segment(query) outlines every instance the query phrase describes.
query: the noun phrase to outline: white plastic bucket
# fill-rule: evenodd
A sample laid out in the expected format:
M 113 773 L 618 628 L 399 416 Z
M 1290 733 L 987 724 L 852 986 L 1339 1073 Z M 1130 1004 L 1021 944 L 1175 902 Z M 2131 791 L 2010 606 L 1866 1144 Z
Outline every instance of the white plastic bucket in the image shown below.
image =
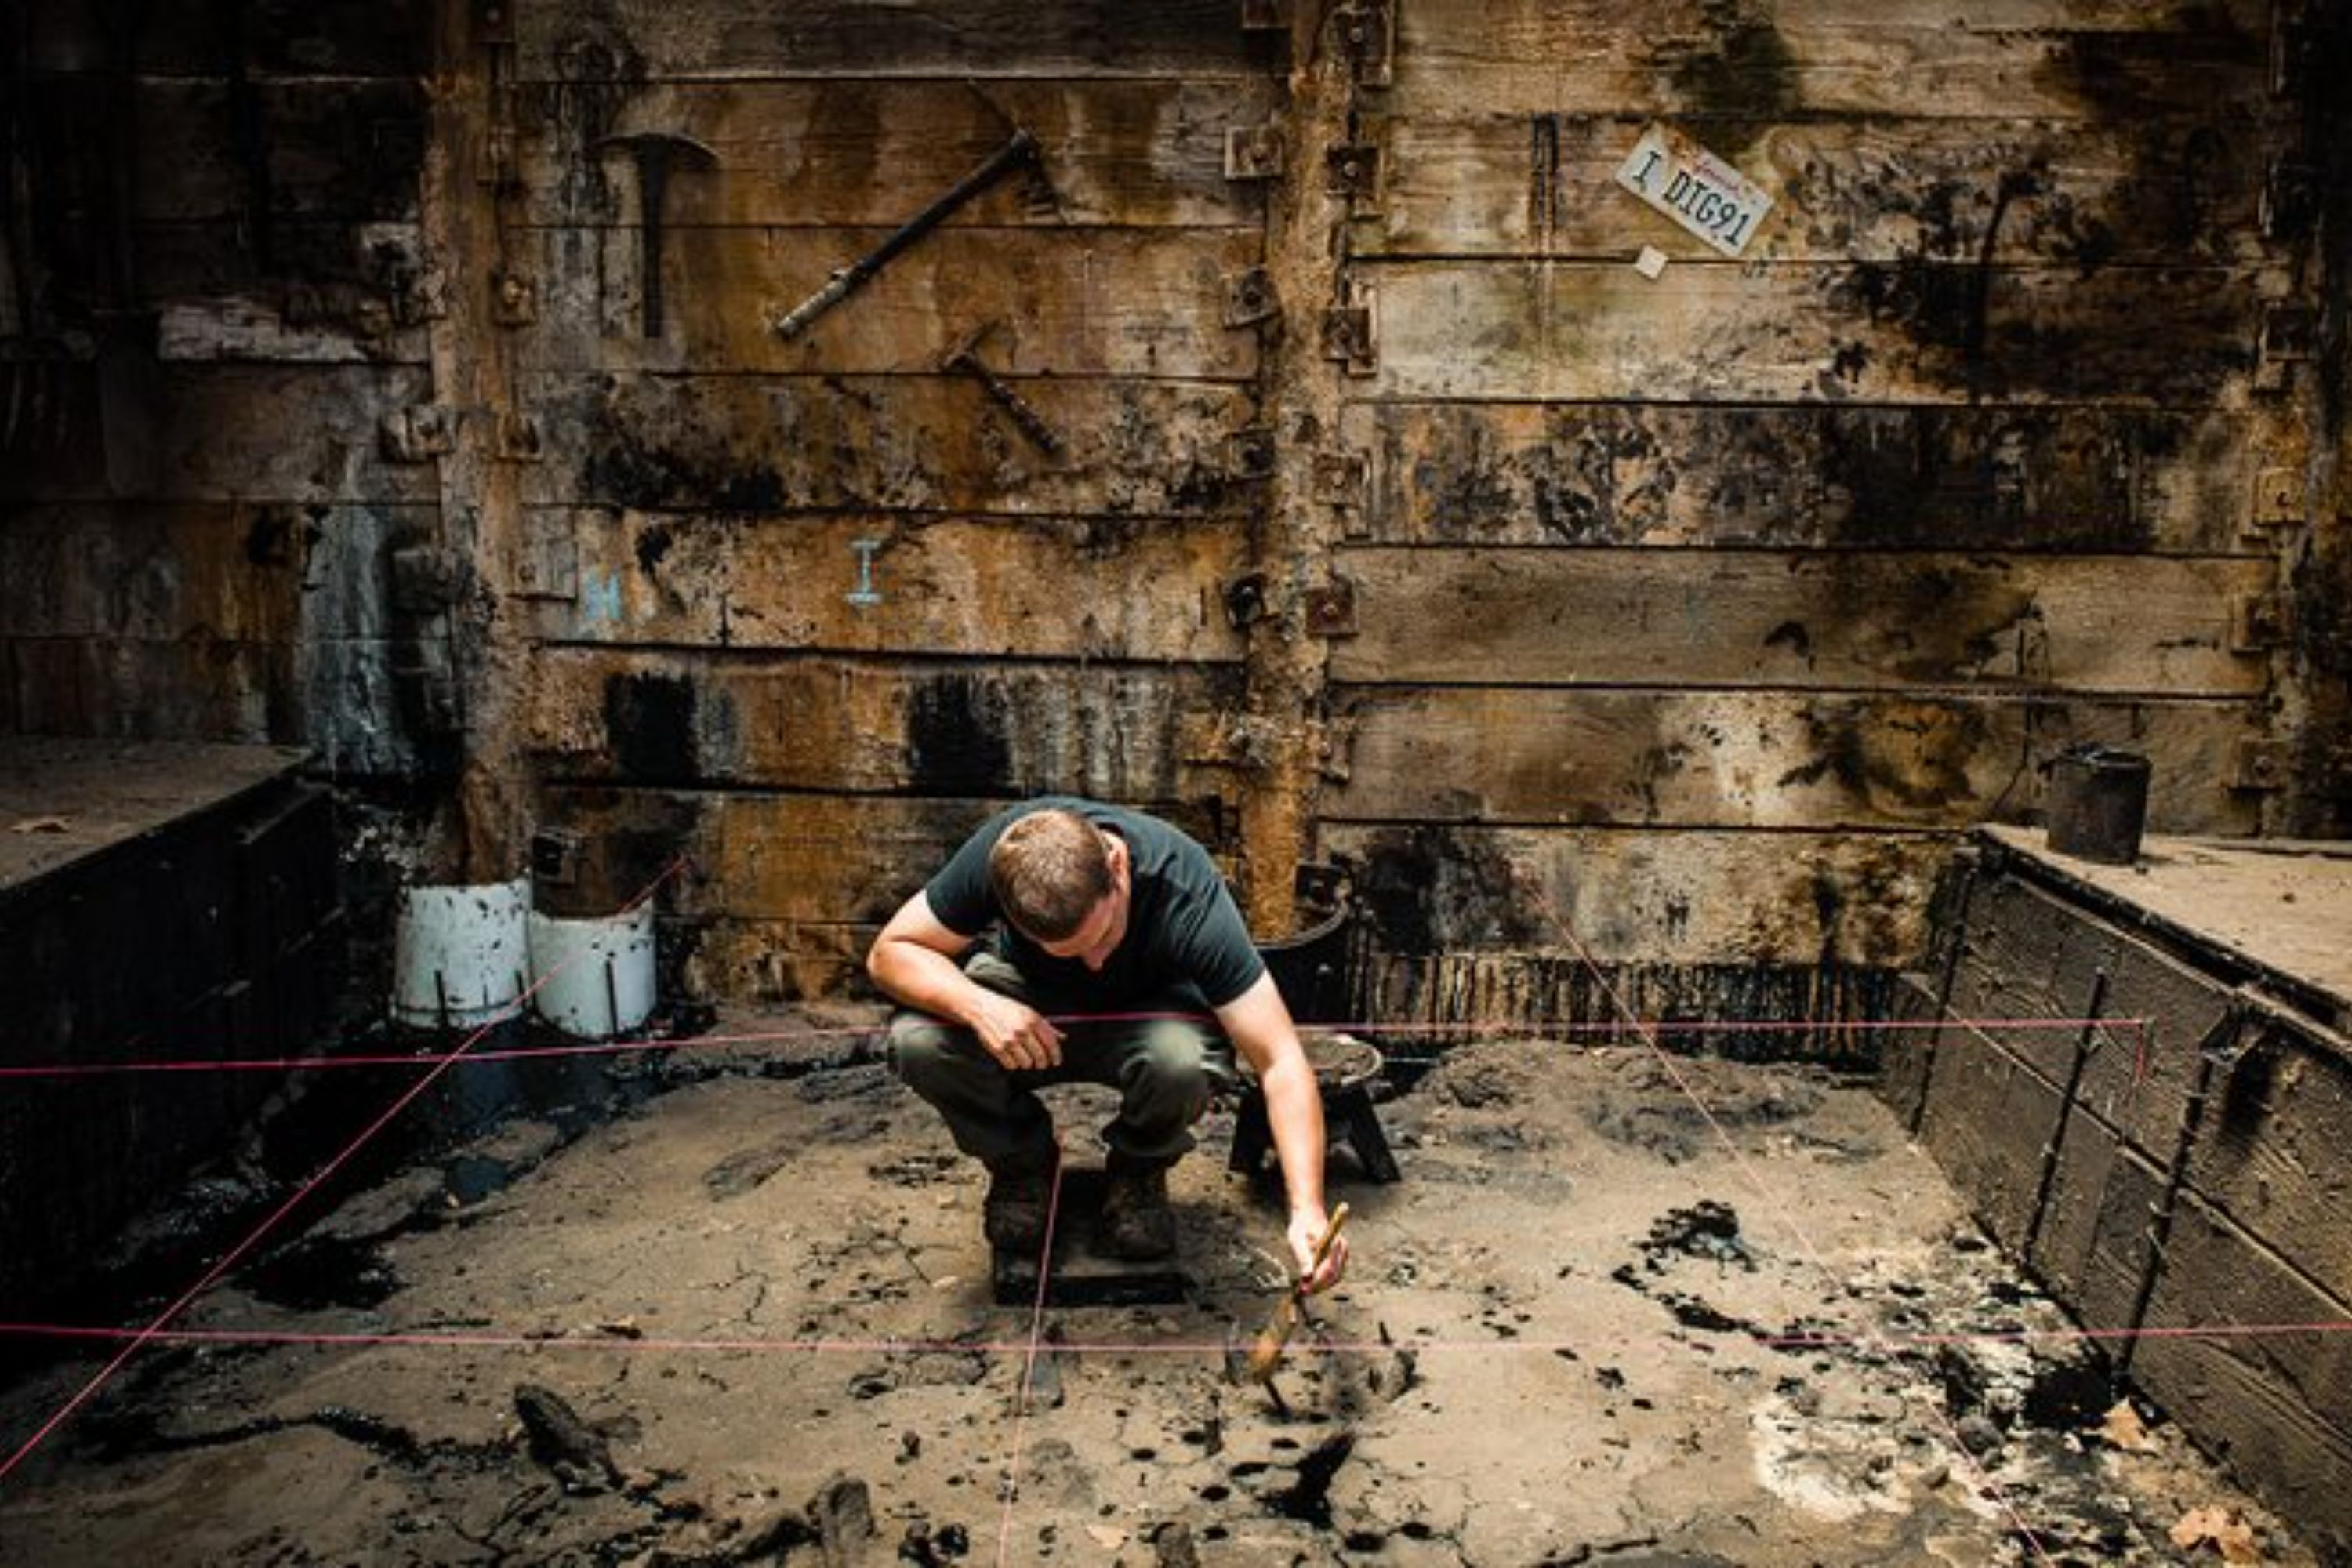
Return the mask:
M 595 1040 L 609 1039 L 644 1025 L 656 1003 L 656 951 L 654 910 L 649 900 L 630 911 L 604 918 L 561 919 L 532 911 L 528 920 L 531 971 L 542 980 L 532 1005 L 542 1019 L 569 1037 Z
M 530 966 L 526 920 L 529 904 L 529 882 L 520 879 L 505 883 L 416 887 L 401 889 L 395 932 L 393 1015 L 402 1024 L 422 1027 L 475 1027 L 516 1016 Z

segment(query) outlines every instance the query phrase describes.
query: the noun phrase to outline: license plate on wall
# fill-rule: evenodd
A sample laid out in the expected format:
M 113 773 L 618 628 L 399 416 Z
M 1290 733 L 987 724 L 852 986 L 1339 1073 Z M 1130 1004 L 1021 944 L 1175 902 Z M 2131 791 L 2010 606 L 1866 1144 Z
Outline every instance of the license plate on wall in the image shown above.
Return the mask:
M 1615 175 L 1620 184 L 1722 253 L 1736 257 L 1741 254 L 1773 205 L 1770 196 L 1731 166 L 1689 139 L 1655 124 L 1648 128 Z

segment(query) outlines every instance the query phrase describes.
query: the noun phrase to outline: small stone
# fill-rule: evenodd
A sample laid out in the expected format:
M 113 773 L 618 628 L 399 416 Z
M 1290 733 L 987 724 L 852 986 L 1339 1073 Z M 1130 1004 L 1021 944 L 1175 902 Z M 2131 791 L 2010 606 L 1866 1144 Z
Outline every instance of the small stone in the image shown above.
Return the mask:
M 1961 1418 L 1956 1425 L 1955 1433 L 1963 1447 L 1971 1454 L 1981 1457 L 2000 1447 L 2003 1439 L 2002 1434 L 1997 1426 L 1982 1415 L 1972 1414 Z

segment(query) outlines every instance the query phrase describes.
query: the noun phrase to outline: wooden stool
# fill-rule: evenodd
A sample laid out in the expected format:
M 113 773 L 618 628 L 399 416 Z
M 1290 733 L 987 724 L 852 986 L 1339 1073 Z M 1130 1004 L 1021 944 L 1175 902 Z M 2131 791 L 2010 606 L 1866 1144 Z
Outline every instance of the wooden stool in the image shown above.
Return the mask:
M 1314 1070 L 1326 1121 L 1327 1138 L 1348 1142 L 1369 1181 L 1382 1184 L 1398 1182 L 1402 1175 L 1377 1116 L 1370 1088 L 1381 1075 L 1384 1060 L 1375 1046 L 1342 1033 L 1302 1033 L 1302 1040 Z M 1240 1064 L 1243 1082 L 1229 1161 L 1229 1170 L 1255 1176 L 1274 1142 L 1261 1083 L 1244 1062 Z

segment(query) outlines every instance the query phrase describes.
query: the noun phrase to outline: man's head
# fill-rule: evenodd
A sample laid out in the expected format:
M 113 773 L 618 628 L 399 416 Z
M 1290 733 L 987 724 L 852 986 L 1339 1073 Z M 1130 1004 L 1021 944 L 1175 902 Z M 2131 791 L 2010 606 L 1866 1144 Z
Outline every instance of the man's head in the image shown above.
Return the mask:
M 1080 959 L 1091 969 L 1099 969 L 1125 934 L 1128 912 L 1129 865 L 1125 843 L 1073 812 L 1054 807 L 1031 813 L 1010 825 L 992 850 L 988 872 L 998 902 L 1012 925 L 1054 957 Z

